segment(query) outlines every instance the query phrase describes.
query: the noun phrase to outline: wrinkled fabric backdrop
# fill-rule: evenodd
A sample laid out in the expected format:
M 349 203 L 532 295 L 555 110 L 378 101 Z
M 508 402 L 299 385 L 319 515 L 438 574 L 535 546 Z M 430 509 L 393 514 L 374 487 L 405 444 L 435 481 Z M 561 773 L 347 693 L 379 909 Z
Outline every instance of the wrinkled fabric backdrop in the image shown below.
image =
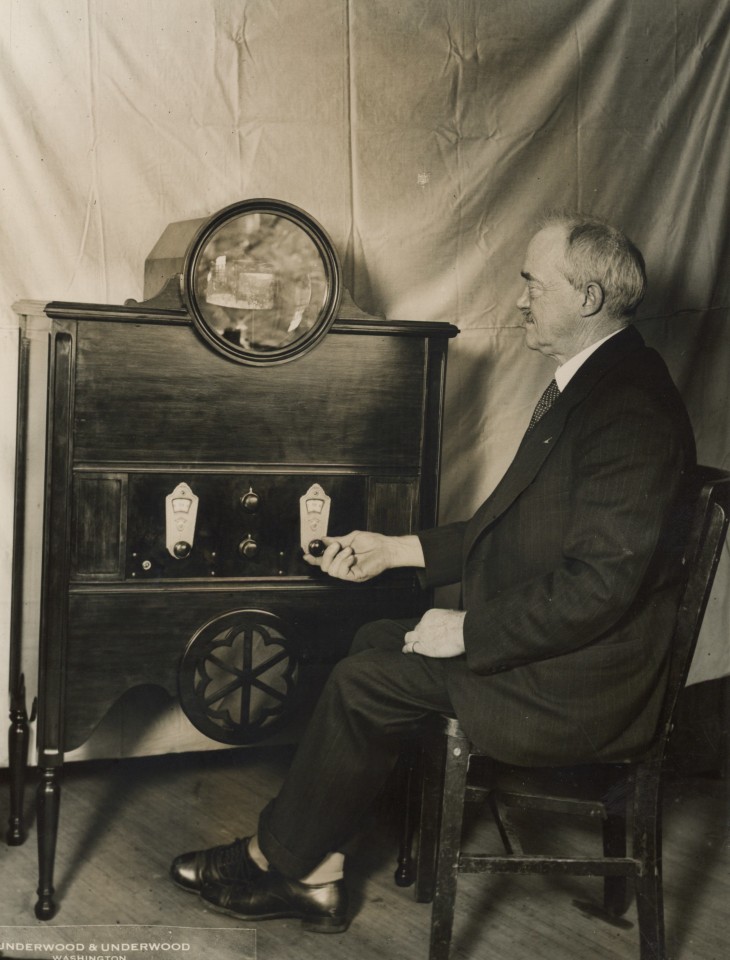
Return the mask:
M 464 517 L 489 493 L 514 453 L 536 399 L 551 376 L 554 364 L 526 350 L 516 308 L 521 260 L 535 218 L 548 207 L 577 208 L 616 221 L 646 255 L 651 285 L 638 328 L 665 356 L 691 411 L 703 463 L 730 467 L 728 397 L 730 284 L 728 222 L 730 39 L 730 0 L 400 0 L 65 0 L 0 0 L 0 336 L 2 340 L 0 430 L 0 675 L 6 671 L 17 328 L 11 304 L 20 298 L 110 302 L 142 297 L 144 260 L 168 223 L 208 215 L 239 199 L 263 196 L 291 201 L 316 217 L 330 234 L 343 260 L 346 285 L 362 308 L 392 319 L 450 321 L 462 330 L 450 348 L 444 440 L 442 520 Z M 728 563 L 725 556 L 690 678 L 694 682 L 730 674 Z

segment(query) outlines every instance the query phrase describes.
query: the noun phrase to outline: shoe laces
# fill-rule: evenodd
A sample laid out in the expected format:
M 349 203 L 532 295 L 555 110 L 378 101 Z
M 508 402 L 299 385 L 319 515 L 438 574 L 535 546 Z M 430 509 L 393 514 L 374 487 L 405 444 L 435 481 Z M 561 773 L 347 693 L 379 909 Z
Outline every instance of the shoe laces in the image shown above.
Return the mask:
M 237 838 L 232 843 L 214 848 L 212 858 L 215 868 L 221 876 L 229 876 L 233 880 L 240 875 L 247 876 L 249 872 L 248 844 L 248 838 Z

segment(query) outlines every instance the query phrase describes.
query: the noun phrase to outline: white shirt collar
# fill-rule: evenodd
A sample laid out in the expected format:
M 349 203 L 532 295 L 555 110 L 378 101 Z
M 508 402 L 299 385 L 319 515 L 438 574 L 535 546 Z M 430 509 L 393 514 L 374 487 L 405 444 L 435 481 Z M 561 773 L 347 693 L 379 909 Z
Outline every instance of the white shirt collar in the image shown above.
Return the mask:
M 556 382 L 560 391 L 564 391 L 568 383 L 579 369 L 592 353 L 608 340 L 625 328 L 619 328 L 601 339 L 595 342 L 574 356 L 556 369 L 555 376 Z

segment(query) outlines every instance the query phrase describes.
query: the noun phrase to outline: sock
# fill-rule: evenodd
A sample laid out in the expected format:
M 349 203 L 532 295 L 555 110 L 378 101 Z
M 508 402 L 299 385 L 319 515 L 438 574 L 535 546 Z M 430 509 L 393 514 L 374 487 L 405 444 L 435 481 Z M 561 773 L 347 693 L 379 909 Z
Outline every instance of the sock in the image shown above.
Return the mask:
M 255 835 L 250 838 L 248 845 L 248 851 L 249 855 L 256 865 L 263 871 L 269 870 L 270 865 L 260 848 L 258 842 L 258 837 Z
M 343 879 L 344 865 L 344 854 L 337 852 L 333 852 L 326 856 L 311 873 L 301 879 L 300 882 L 309 885 L 317 885 L 336 881 Z

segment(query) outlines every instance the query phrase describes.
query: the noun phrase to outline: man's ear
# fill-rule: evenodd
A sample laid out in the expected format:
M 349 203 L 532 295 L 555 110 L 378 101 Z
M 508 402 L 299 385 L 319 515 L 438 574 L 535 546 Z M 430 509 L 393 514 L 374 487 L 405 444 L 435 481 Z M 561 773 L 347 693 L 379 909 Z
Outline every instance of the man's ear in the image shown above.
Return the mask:
M 595 281 L 591 281 L 587 285 L 585 289 L 583 302 L 581 306 L 581 316 L 586 317 L 593 316 L 601 311 L 603 306 L 605 297 L 601 285 Z

